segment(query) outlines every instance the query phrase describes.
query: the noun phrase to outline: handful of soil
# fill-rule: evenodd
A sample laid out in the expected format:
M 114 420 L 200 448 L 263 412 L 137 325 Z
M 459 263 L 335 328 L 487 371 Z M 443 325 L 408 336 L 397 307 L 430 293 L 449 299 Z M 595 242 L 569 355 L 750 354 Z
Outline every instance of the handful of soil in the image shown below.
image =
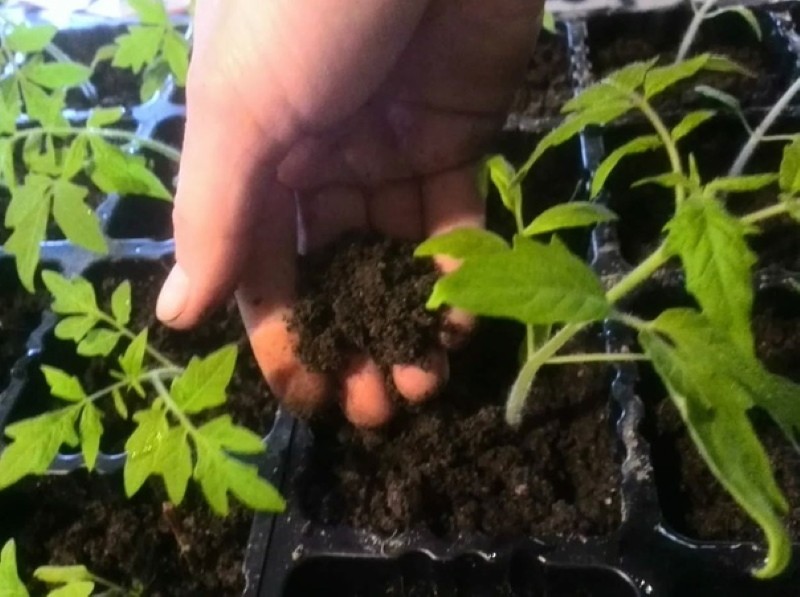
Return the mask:
M 289 327 L 299 335 L 298 355 L 313 370 L 325 373 L 341 372 L 350 357 L 356 354 L 369 354 L 384 371 L 395 364 L 422 363 L 425 356 L 438 340 L 441 316 L 424 308 L 437 277 L 437 272 L 431 259 L 418 259 L 413 256 L 415 243 L 359 233 L 353 233 L 343 237 L 334 244 L 302 258 L 299 265 L 298 298 Z

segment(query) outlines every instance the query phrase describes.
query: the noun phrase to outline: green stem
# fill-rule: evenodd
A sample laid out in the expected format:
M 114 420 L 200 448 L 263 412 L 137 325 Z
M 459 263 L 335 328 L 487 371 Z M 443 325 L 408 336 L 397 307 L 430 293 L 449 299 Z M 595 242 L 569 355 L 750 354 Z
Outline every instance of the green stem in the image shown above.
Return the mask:
M 615 304 L 643 283 L 657 271 L 662 266 L 666 263 L 669 257 L 666 253 L 666 249 L 663 243 L 643 261 L 606 292 L 606 296 L 610 303 Z
M 550 359 L 572 338 L 587 324 L 570 324 L 565 326 L 555 334 L 535 352 L 531 354 L 521 369 L 511 389 L 506 406 L 506 420 L 508 424 L 515 427 L 520 424 L 524 407 L 536 374 L 541 366 Z
M 172 161 L 179 162 L 181 155 L 180 151 L 166 144 L 156 140 L 141 137 L 133 132 L 110 128 L 92 128 L 67 126 L 68 127 L 35 127 L 17 132 L 9 138 L 12 144 L 32 136 L 42 134 L 48 134 L 57 136 L 85 134 L 98 136 L 107 139 L 125 141 L 151 150 Z
M 648 119 L 663 143 L 666 151 L 668 155 L 672 170 L 677 174 L 683 175 L 683 169 L 681 164 L 680 155 L 667 127 L 661 118 L 645 98 L 635 93 L 631 93 L 632 98 L 643 115 Z M 685 198 L 685 190 L 682 185 L 675 185 L 675 194 L 676 206 L 680 204 Z
M 620 362 L 643 361 L 650 361 L 649 357 L 645 354 L 635 353 L 588 353 L 584 354 L 575 354 L 552 357 L 543 364 L 549 365 L 578 364 L 592 362 Z
M 94 314 L 99 319 L 113 327 L 121 334 L 129 340 L 134 340 L 137 335 L 125 326 L 121 325 L 111 316 L 102 311 L 98 310 Z M 149 344 L 146 345 L 146 351 L 151 357 L 157 361 L 164 367 L 168 369 L 177 369 L 182 370 L 182 368 Z
M 175 367 L 165 367 L 149 371 L 137 377 L 134 381 L 145 381 L 150 379 L 154 376 L 161 377 L 175 377 L 181 374 L 185 370 Z M 94 402 L 103 397 L 111 394 L 117 390 L 121 390 L 128 386 L 132 380 L 123 380 L 110 385 L 87 396 L 85 400 L 88 402 Z
M 778 203 L 743 216 L 740 221 L 745 224 L 752 224 L 785 214 L 790 211 L 790 205 L 786 203 Z
M 166 407 L 176 418 L 181 425 L 194 440 L 200 437 L 198 430 L 191 421 L 179 407 L 175 402 L 161 379 L 156 376 L 149 379 L 156 390 L 160 398 L 163 400 Z
M 683 38 L 674 62 L 676 64 L 684 60 L 694 42 L 700 27 L 708 14 L 718 0 L 704 0 L 700 7 L 696 10 Z
M 124 587 L 106 579 L 95 574 L 91 572 L 91 580 L 98 584 L 123 595 L 129 597 L 135 597 L 137 593 L 131 591 Z

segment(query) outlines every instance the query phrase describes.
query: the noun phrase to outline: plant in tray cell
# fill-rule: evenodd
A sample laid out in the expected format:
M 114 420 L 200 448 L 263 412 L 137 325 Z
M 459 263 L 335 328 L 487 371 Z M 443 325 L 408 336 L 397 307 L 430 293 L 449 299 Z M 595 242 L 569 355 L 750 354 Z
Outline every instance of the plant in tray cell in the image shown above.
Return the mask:
M 53 588 L 47 593 L 47 597 L 88 597 L 92 595 L 111 597 L 140 597 L 145 594 L 139 583 L 134 583 L 131 588 L 126 588 L 105 579 L 93 573 L 84 566 L 44 566 L 37 568 L 34 572 L 34 578 Z M 18 572 L 16 558 L 16 550 L 14 541 L 10 540 L 5 544 L 0 552 L 0 588 L 4 597 L 29 597 L 29 593 Z
M 684 153 L 681 142 L 690 132 L 715 116 L 711 111 L 694 111 L 670 128 L 653 107 L 652 100 L 703 70 L 747 73 L 722 56 L 703 54 L 672 65 L 657 67 L 655 61 L 630 64 L 583 91 L 564 106 L 565 121 L 542 139 L 518 173 L 496 157 L 489 161 L 490 171 L 505 205 L 516 215 L 517 232 L 511 244 L 488 231 L 462 230 L 431 239 L 418 247 L 417 255 L 444 254 L 463 260 L 462 267 L 437 281 L 428 304 L 431 309 L 446 304 L 488 316 L 513 319 L 528 326 L 526 358 L 507 399 L 507 423 L 518 426 L 538 371 L 544 366 L 594 362 L 648 360 L 660 376 L 704 460 L 719 481 L 764 532 L 768 546 L 765 564 L 754 573 L 763 579 L 783 572 L 791 555 L 791 541 L 782 521 L 789 507 L 776 482 L 767 455 L 747 416 L 754 407 L 767 412 L 795 446 L 800 428 L 800 385 L 768 372 L 755 355 L 751 318 L 754 291 L 751 272 L 756 259 L 746 240 L 766 220 L 786 213 L 797 219 L 800 206 L 800 139 L 788 144 L 775 171 L 741 176 L 738 171 L 709 181 L 700 179 L 695 156 Z M 559 229 L 609 220 L 616 216 L 598 204 L 579 202 L 558 206 L 527 225 L 521 218 L 519 182 L 547 150 L 570 139 L 587 126 L 607 124 L 635 110 L 651 124 L 654 133 L 634 138 L 608 155 L 595 172 L 588 195 L 596 200 L 612 170 L 627 156 L 648 151 L 663 151 L 667 172 L 635 184 L 659 184 L 674 190 L 674 214 L 664 228 L 663 244 L 625 275 L 611 279 L 600 278 L 558 239 Z M 667 309 L 650 321 L 626 310 L 625 300 L 670 259 L 682 263 L 687 290 L 700 308 Z M 589 323 L 610 320 L 635 330 L 642 353 L 558 355 L 567 342 Z M 727 210 L 725 196 L 777 184 L 776 203 L 740 217 Z M 553 233 L 548 241 L 531 237 L 540 234 Z M 750 143 L 741 150 L 747 159 Z
M 128 69 L 143 76 L 140 91 L 140 100 L 145 102 L 152 98 L 157 91 L 162 88 L 168 77 L 172 77 L 175 83 L 181 87 L 185 86 L 188 68 L 190 48 L 189 41 L 176 27 L 167 13 L 163 0 L 127 0 L 136 13 L 141 23 L 129 27 L 128 32 L 118 37 L 113 44 L 99 48 L 93 63 L 109 59 L 114 67 Z
M 103 432 L 103 415 L 96 403 L 108 399 L 122 419 L 131 419 L 137 424 L 125 444 L 127 455 L 123 476 L 127 496 L 134 496 L 150 476 L 162 476 L 170 500 L 176 505 L 182 503 L 190 479 L 195 479 L 212 509 L 221 516 L 229 512 L 229 493 L 254 510 L 281 511 L 285 504 L 274 488 L 258 475 L 257 467 L 236 457 L 264 453 L 265 447 L 256 434 L 233 423 L 229 415 L 208 412 L 225 404 L 227 387 L 233 374 L 236 358 L 236 346 L 226 346 L 205 357 L 193 357 L 185 367 L 176 364 L 148 343 L 148 329 L 135 332 L 128 327 L 131 311 L 130 283 L 124 282 L 113 292 L 110 313 L 98 307 L 93 286 L 83 278 L 68 280 L 53 271 L 44 271 L 43 280 L 54 298 L 52 310 L 63 317 L 55 329 L 56 337 L 76 342 L 78 355 L 88 356 L 118 357 L 109 374 L 118 381 L 90 393 L 84 389 L 79 379 L 60 369 L 45 365 L 41 369 L 53 396 L 63 401 L 64 407 L 9 425 L 4 431 L 10 442 L 0 455 L 0 489 L 10 486 L 25 476 L 45 474 L 63 446 L 80 447 L 87 469 L 94 469 Z

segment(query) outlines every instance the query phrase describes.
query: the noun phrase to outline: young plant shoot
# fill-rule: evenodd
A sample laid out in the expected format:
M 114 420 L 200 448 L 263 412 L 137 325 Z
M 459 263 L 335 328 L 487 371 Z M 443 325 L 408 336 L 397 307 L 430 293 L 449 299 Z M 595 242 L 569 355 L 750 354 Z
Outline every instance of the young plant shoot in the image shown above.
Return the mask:
M 786 213 L 800 220 L 800 139 L 787 144 L 778 172 L 726 176 L 703 182 L 693 156 L 680 151 L 685 136 L 714 116 L 713 111 L 694 111 L 670 129 L 652 105 L 654 99 L 703 70 L 746 73 L 737 65 L 720 56 L 702 54 L 676 64 L 658 67 L 655 60 L 630 64 L 583 91 L 564 106 L 565 121 L 542 139 L 518 174 L 499 158 L 489 160 L 491 175 L 505 206 L 515 215 L 518 231 L 510 245 L 492 232 L 462 229 L 427 241 L 416 250 L 418 255 L 446 254 L 463 260 L 462 267 L 438 280 L 428 304 L 433 310 L 447 304 L 481 315 L 513 319 L 527 326 L 527 357 L 507 400 L 507 421 L 519 425 L 531 387 L 541 366 L 598 361 L 650 360 L 685 423 L 698 450 L 717 479 L 764 532 L 768 546 L 765 564 L 754 573 L 761 578 L 773 577 L 785 570 L 791 555 L 791 541 L 782 520 L 789 508 L 777 484 L 765 451 L 747 416 L 756 407 L 766 411 L 795 446 L 800 426 L 800 385 L 768 372 L 755 355 L 751 318 L 754 293 L 752 274 L 756 259 L 746 240 L 764 221 Z M 653 133 L 637 137 L 610 153 L 595 172 L 589 192 L 592 201 L 599 196 L 609 175 L 625 156 L 650 151 L 663 151 L 669 169 L 664 174 L 634 183 L 663 185 L 674 191 L 674 213 L 665 227 L 663 243 L 619 280 L 603 280 L 557 238 L 558 229 L 607 221 L 616 217 L 598 203 L 574 202 L 551 209 L 529 223 L 522 222 L 520 182 L 547 150 L 572 138 L 589 125 L 606 125 L 636 110 L 650 123 Z M 626 311 L 623 301 L 670 259 L 678 259 L 684 269 L 686 289 L 695 299 L 700 309 L 669 308 L 650 321 Z M 557 354 L 587 324 L 609 319 L 636 330 L 643 354 Z M 778 183 L 777 203 L 741 217 L 731 214 L 725 204 L 726 194 L 757 190 Z M 556 231 L 548 240 L 531 237 Z
M 62 317 L 55 330 L 56 337 L 75 342 L 78 354 L 87 357 L 117 355 L 117 368 L 110 371 L 115 383 L 88 394 L 77 377 L 55 367 L 43 365 L 41 369 L 53 396 L 63 401 L 64 407 L 10 424 L 4 432 L 10 441 L 0 455 L 0 489 L 8 487 L 27 475 L 45 475 L 62 447 L 80 448 L 87 468 L 92 471 L 96 464 L 103 432 L 103 414 L 96 404 L 101 400 L 109 400 L 120 417 L 135 421 L 136 427 L 125 443 L 127 457 L 124 468 L 124 487 L 129 497 L 137 493 L 148 477 L 162 476 L 170 501 L 176 505 L 182 502 L 190 479 L 195 479 L 212 509 L 221 516 L 229 512 L 229 493 L 250 508 L 263 511 L 283 511 L 284 503 L 277 491 L 259 475 L 256 466 L 246 463 L 233 455 L 257 455 L 266 449 L 257 434 L 233 423 L 229 415 L 208 416 L 207 411 L 225 405 L 227 387 L 233 374 L 236 360 L 236 346 L 226 346 L 205 357 L 193 357 L 185 367 L 175 363 L 148 343 L 148 330 L 133 331 L 128 327 L 131 313 L 131 291 L 129 282 L 120 283 L 112 295 L 110 312 L 103 311 L 97 304 L 94 288 L 83 278 L 67 279 L 54 271 L 45 271 L 42 278 L 54 299 L 52 310 Z

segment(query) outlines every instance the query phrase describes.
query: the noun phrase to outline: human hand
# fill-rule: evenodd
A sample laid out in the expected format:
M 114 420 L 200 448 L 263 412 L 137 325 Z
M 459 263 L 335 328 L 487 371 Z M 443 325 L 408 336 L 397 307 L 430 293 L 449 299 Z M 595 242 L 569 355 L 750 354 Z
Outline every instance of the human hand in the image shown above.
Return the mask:
M 177 263 L 161 291 L 156 314 L 167 326 L 189 328 L 234 291 L 259 365 L 274 392 L 293 410 L 309 413 L 338 390 L 345 414 L 356 426 L 378 426 L 390 418 L 392 406 L 379 369 L 366 355 L 357 356 L 336 381 L 308 369 L 295 355 L 296 338 L 286 327 L 293 299 L 298 236 L 304 249 L 319 248 L 349 229 L 372 229 L 390 236 L 420 240 L 460 226 L 483 226 L 483 205 L 476 186 L 475 166 L 492 135 L 501 127 L 516 85 L 521 81 L 537 34 L 543 0 L 218 0 L 204 0 L 196 5 L 194 48 L 187 89 L 187 123 L 174 214 Z M 447 358 L 442 348 L 431 355 L 427 369 L 399 363 L 392 370 L 394 385 L 409 401 L 420 401 L 434 393 L 447 375 Z M 453 311 L 448 315 L 451 326 L 469 328 L 470 316 Z M 438 259 L 441 269 L 456 267 L 452 261 Z

